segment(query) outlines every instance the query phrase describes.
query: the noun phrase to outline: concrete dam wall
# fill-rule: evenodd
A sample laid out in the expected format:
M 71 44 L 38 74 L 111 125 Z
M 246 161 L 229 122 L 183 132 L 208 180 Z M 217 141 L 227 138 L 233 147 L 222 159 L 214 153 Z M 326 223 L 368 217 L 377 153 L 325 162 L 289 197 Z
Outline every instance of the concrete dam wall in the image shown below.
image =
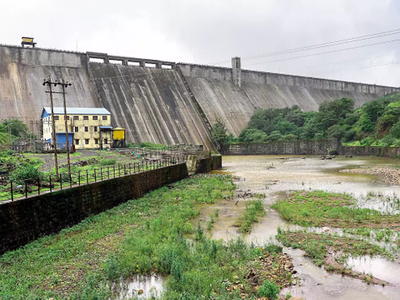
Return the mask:
M 65 79 L 73 84 L 67 91 L 67 106 L 72 107 L 105 107 L 111 112 L 113 125 L 125 128 L 128 142 L 150 142 L 166 144 L 201 144 L 210 149 L 214 149 L 210 139 L 210 126 L 219 119 L 225 122 L 228 131 L 237 135 L 245 128 L 250 117 L 257 108 L 280 108 L 297 105 L 306 111 L 317 109 L 322 102 L 347 97 L 354 99 L 357 107 L 375 98 L 394 92 L 400 92 L 399 88 L 379 86 L 314 78 L 241 70 L 240 59 L 235 58 L 232 68 L 227 68 L 179 63 L 129 57 L 111 56 L 105 53 L 89 52 L 84 53 L 45 49 L 0 45 L 0 120 L 8 118 L 18 118 L 26 123 L 39 120 L 42 108 L 49 105 L 49 96 L 45 92 L 46 88 L 42 84 L 43 80 L 49 76 L 53 79 Z M 62 97 L 56 94 L 54 103 L 57 107 L 62 105 Z M 90 62 L 94 59 L 99 59 L 104 62 Z
M 113 125 L 125 128 L 128 142 L 152 142 L 172 145 L 181 143 L 190 144 L 201 144 L 210 149 L 214 149 L 210 139 L 210 131 L 189 94 L 178 72 L 171 69 L 164 69 L 148 68 L 144 63 L 139 66 L 133 66 L 103 63 L 89 63 L 90 58 L 87 53 L 72 52 L 35 48 L 23 48 L 15 46 L 0 46 L 0 120 L 10 118 L 18 118 L 27 123 L 39 120 L 43 107 L 50 104 L 49 95 L 45 93 L 46 88 L 42 84 L 44 79 L 49 76 L 53 79 L 63 79 L 73 83 L 67 90 L 67 106 L 72 107 L 105 107 L 111 112 Z M 62 106 L 62 96 L 56 94 L 54 100 L 54 106 Z M 100 57 L 98 53 L 92 56 Z
M 127 128 L 127 139 L 131 141 L 150 141 L 163 144 L 175 144 L 179 143 L 194 144 L 201 144 L 211 149 L 209 130 L 204 123 L 188 93 L 180 76 L 174 69 L 159 69 L 128 66 L 113 64 L 89 63 L 101 103 L 112 113 L 114 125 Z
M 87 56 L 84 54 L 61 51 L 51 51 L 43 49 L 26 49 L 19 47 L 0 46 L 0 120 L 10 118 L 17 118 L 29 124 L 29 121 L 35 121 L 39 120 L 42 109 L 50 104 L 49 95 L 45 93 L 46 88 L 42 84 L 44 79 L 50 76 L 54 79 L 64 79 L 73 82 L 73 86 L 69 87 L 67 91 L 68 106 L 75 107 L 101 107 L 91 87 L 87 66 Z M 54 98 L 54 106 L 62 106 L 62 97 L 56 94 Z
M 242 70 L 239 78 L 232 78 L 235 74 L 234 69 L 209 66 L 184 64 L 178 64 L 197 100 L 203 109 L 211 125 L 218 119 L 224 122 L 229 132 L 238 135 L 242 129 L 246 127 L 249 120 L 254 111 L 259 108 L 282 108 L 297 105 L 305 111 L 318 110 L 319 105 L 323 102 L 338 99 L 345 97 L 352 98 L 355 102 L 356 107 L 360 107 L 366 102 L 390 93 L 399 92 L 399 88 L 388 87 L 305 77 L 261 72 Z M 240 85 L 234 84 L 239 81 Z

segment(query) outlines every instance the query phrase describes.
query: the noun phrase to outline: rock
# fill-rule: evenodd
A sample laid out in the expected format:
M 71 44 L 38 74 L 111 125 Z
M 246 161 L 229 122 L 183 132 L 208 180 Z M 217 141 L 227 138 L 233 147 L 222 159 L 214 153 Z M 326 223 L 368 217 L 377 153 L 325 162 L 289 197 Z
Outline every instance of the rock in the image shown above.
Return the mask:
M 300 297 L 292 297 L 288 300 L 306 300 L 304 298 Z

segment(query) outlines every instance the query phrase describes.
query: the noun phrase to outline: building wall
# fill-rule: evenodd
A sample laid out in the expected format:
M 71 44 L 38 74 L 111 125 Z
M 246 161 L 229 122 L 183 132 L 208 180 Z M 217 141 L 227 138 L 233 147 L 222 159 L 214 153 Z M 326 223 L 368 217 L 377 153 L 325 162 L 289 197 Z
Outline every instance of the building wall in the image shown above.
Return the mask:
M 112 138 L 111 131 L 100 133 L 100 126 L 111 126 L 111 115 L 104 115 L 108 119 L 103 121 L 103 115 L 89 115 L 67 115 L 67 121 L 68 131 L 74 133 L 74 143 L 76 149 L 92 149 L 100 147 L 100 136 L 103 141 L 103 148 L 109 148 L 112 143 Z M 43 138 L 47 140 L 52 138 L 52 117 L 48 116 L 43 119 Z M 56 129 L 56 132 L 65 132 L 65 126 L 64 115 L 56 115 L 55 125 Z M 93 120 L 93 116 L 97 116 L 98 120 Z M 88 120 L 84 120 L 84 116 L 88 116 Z M 85 143 L 87 139 L 89 143 Z M 104 143 L 106 139 L 108 143 Z
M 138 198 L 150 191 L 180 180 L 188 176 L 187 168 L 185 163 L 174 165 L 131 175 L 98 182 L 82 186 L 11 202 L 0 204 L 0 255 L 6 252 L 20 247 L 32 241 L 45 235 L 54 233 L 80 222 L 87 217 L 105 211 L 129 200 Z

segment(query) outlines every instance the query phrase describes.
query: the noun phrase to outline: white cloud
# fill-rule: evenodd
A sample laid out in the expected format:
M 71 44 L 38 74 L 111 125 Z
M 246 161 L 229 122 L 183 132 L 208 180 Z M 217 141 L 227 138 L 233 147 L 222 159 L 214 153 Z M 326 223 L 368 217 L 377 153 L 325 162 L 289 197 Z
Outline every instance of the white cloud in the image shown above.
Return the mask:
M 230 57 L 238 55 L 244 57 L 305 46 L 394 29 L 400 28 L 400 5 L 398 1 L 390 0 L 334 0 L 277 0 L 273 1 L 239 0 L 184 0 L 110 1 L 98 0 L 82 1 L 19 0 L 0 4 L 0 43 L 19 44 L 21 35 L 33 35 L 39 47 L 56 48 L 75 50 L 77 46 L 80 51 L 95 51 L 121 55 L 201 63 L 210 63 L 222 60 L 229 62 Z M 379 67 L 359 69 L 364 66 L 392 61 L 390 56 L 385 61 L 370 57 L 390 55 L 396 56 L 400 42 L 276 63 L 271 62 L 248 67 L 265 71 L 291 73 L 391 85 L 400 85 L 397 74 L 400 70 L 400 64 Z M 271 59 L 243 60 L 243 67 L 250 63 L 271 61 Z M 346 63 L 331 66 L 326 63 L 346 61 Z M 382 41 L 400 37 L 400 35 L 380 39 Z M 367 44 L 374 40 L 362 42 L 358 44 Z M 370 60 L 359 60 L 364 57 Z

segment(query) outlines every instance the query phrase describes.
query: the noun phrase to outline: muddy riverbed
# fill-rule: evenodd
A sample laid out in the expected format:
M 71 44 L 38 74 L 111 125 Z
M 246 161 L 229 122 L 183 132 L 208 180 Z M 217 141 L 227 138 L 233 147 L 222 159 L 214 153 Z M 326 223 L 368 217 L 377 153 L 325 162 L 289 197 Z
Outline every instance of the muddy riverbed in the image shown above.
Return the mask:
M 373 167 L 400 166 L 400 161 L 388 159 L 357 157 L 349 159 L 337 158 L 330 160 L 322 160 L 318 157 L 286 156 L 225 156 L 223 160 L 223 169 L 214 172 L 241 177 L 237 183 L 239 190 L 265 194 L 264 204 L 267 212 L 265 217 L 261 218 L 259 223 L 255 224 L 250 234 L 244 236 L 245 240 L 250 243 L 263 244 L 274 240 L 274 236 L 278 233 L 278 227 L 294 230 L 301 228 L 287 223 L 279 217 L 279 214 L 269 207 L 275 202 L 280 193 L 291 190 L 321 190 L 339 193 L 348 193 L 357 199 L 356 207 L 371 208 L 387 213 L 399 213 L 400 187 L 383 184 L 378 176 L 359 174 L 340 173 L 344 169 L 363 167 Z M 350 258 L 348 264 L 355 270 L 373 275 L 390 283 L 386 287 L 370 285 L 358 279 L 351 278 L 328 272 L 323 268 L 315 266 L 311 260 L 304 256 L 304 252 L 298 249 L 284 248 L 284 252 L 290 255 L 301 280 L 301 284 L 282 291 L 283 296 L 288 292 L 293 296 L 299 296 L 308 299 L 400 299 L 400 282 L 398 278 L 400 271 L 400 265 L 397 260 L 391 261 L 381 258 Z M 234 226 L 235 222 L 242 214 L 245 206 L 242 198 L 238 198 L 240 202 L 224 200 L 209 206 L 202 206 L 201 211 L 200 222 L 206 224 L 208 216 L 213 215 L 218 208 L 220 214 L 208 235 L 214 238 L 227 240 L 240 235 Z M 341 233 L 340 229 L 328 228 L 312 228 L 306 230 L 317 231 L 334 231 Z

